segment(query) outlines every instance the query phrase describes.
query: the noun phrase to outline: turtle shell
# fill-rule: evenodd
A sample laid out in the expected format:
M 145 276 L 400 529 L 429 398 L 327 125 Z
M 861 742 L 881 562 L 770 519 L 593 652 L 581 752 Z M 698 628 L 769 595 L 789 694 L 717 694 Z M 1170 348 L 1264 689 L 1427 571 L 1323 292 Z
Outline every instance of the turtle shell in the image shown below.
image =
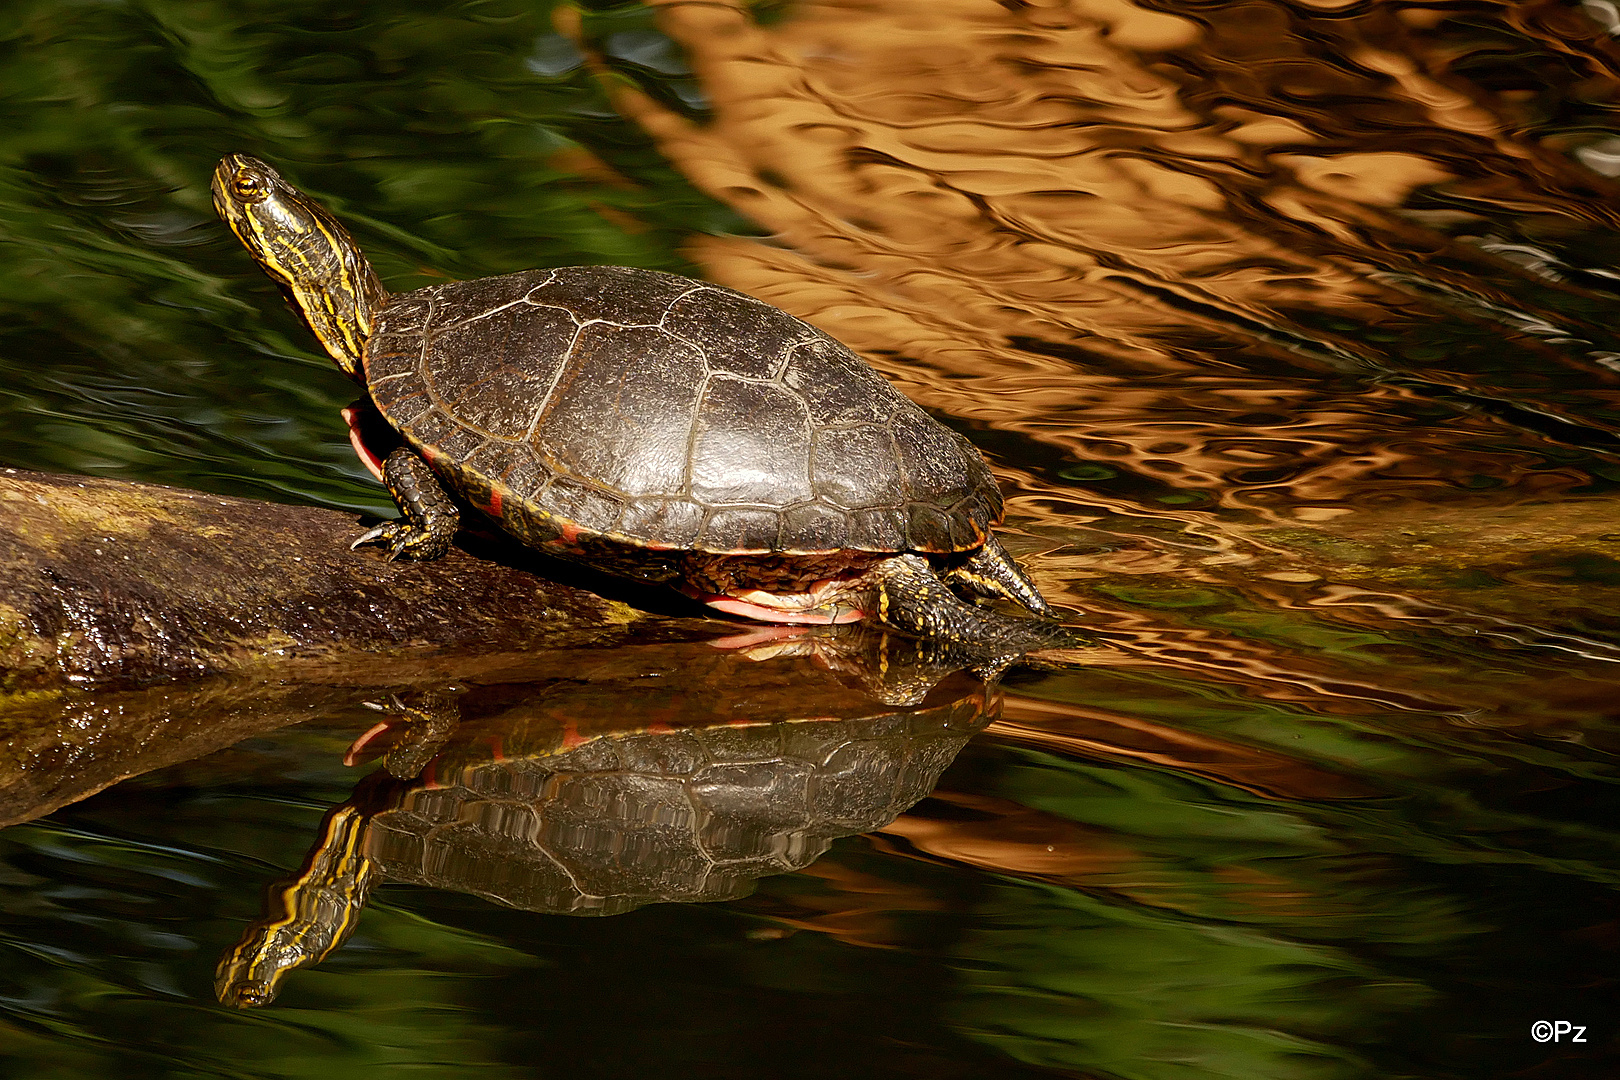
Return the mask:
M 389 298 L 366 345 L 365 372 L 375 405 L 453 490 L 529 544 L 574 544 L 590 536 L 647 548 L 720 554 L 961 551 L 978 547 L 1001 513 L 1001 496 L 980 454 L 965 439 L 930 418 L 845 347 L 810 325 L 766 303 L 720 286 L 659 272 L 607 266 L 539 270 L 431 287 Z

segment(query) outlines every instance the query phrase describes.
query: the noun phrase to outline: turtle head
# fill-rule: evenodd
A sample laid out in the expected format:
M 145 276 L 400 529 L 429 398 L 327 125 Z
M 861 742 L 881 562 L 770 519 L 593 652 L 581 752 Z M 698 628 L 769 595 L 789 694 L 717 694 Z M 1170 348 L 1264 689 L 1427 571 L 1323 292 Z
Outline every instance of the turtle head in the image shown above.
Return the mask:
M 214 172 L 212 190 L 217 212 L 271 277 L 281 284 L 297 310 L 339 366 L 353 378 L 362 379 L 362 350 L 386 295 L 372 268 L 349 234 L 329 212 L 285 182 L 268 164 L 246 155 L 226 155 Z

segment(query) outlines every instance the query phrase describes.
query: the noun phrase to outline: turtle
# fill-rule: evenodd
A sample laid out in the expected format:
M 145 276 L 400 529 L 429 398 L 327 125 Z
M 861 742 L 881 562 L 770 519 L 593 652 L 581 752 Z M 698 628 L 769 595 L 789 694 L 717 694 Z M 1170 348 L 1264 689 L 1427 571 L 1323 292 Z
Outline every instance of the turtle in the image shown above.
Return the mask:
M 211 182 L 216 209 L 344 372 L 360 384 L 399 441 L 385 456 L 367 450 L 375 442 L 352 434 L 356 449 L 385 483 L 402 516 L 364 532 L 352 545 L 382 544 L 388 558 L 433 559 L 446 553 L 466 509 L 479 513 L 526 546 L 638 581 L 670 586 L 721 612 L 773 623 L 840 623 L 871 619 L 900 631 L 1004 652 L 1031 648 L 1052 639 L 1051 607 L 991 531 L 1002 518 L 1003 500 L 986 462 L 969 441 L 926 414 L 847 347 L 786 311 L 724 286 L 664 272 L 621 266 L 577 266 L 532 270 L 390 294 L 338 219 L 259 159 L 234 153 L 221 160 Z M 972 601 L 1008 599 L 1038 618 L 1008 616 Z

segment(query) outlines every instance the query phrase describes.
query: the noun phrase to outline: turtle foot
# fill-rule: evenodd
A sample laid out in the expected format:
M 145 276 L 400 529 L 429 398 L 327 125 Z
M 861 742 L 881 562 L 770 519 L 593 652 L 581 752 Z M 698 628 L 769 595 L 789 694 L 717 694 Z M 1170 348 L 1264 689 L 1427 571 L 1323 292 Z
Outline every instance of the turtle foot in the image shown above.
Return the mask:
M 387 545 L 389 561 L 405 556 L 421 561 L 437 559 L 448 551 L 459 524 L 459 512 L 425 462 L 407 447 L 399 447 L 389 454 L 383 465 L 383 481 L 405 518 L 381 524 L 361 535 L 351 546 L 351 550 L 368 543 L 377 542 Z
M 461 711 L 456 696 L 448 690 L 427 692 L 414 696 L 414 704 L 409 704 L 397 694 L 391 696 L 391 705 L 369 702 L 364 703 L 368 708 L 390 714 L 389 728 L 398 728 L 397 741 L 384 753 L 383 770 L 396 777 L 405 780 L 416 779 L 446 745 L 460 725 Z
M 386 559 L 392 561 L 403 556 L 420 561 L 432 560 L 443 556 L 450 548 L 455 529 L 453 523 L 448 531 L 437 531 L 401 520 L 384 523 L 365 532 L 350 545 L 351 551 L 370 543 L 379 543 L 387 547 Z

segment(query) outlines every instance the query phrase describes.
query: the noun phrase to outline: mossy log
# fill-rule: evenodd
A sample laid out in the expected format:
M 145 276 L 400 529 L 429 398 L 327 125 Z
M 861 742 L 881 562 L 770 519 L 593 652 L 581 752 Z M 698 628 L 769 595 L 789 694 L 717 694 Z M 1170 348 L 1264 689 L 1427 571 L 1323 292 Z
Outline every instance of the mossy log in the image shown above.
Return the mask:
M 377 549 L 348 550 L 359 530 L 356 515 L 111 480 L 0 470 L 0 686 L 13 693 L 54 685 L 132 686 L 173 679 L 256 672 L 260 677 L 347 682 L 362 671 L 376 675 L 378 685 L 438 654 L 495 655 L 606 643 L 624 637 L 632 623 L 655 621 L 627 604 L 541 576 L 498 549 L 487 559 L 457 549 L 434 563 L 388 563 Z
M 431 563 L 389 563 L 377 549 L 348 550 L 361 525 L 355 515 L 112 480 L 0 470 L 0 690 L 11 693 L 69 685 L 115 688 L 224 675 L 355 685 L 390 686 L 431 666 L 461 679 L 538 650 L 604 647 L 631 639 L 714 633 L 718 625 L 667 591 L 644 590 L 572 565 L 537 558 L 514 546 L 462 536 L 469 546 Z M 1222 555 L 1211 564 L 1176 562 L 1160 567 L 1173 579 L 1275 583 L 1337 581 L 1400 591 L 1410 596 L 1538 623 L 1560 602 L 1611 610 L 1605 598 L 1620 579 L 1620 507 L 1611 499 L 1596 498 L 1517 507 L 1449 506 L 1396 515 L 1365 513 L 1290 528 L 1234 529 Z M 1086 559 L 1083 572 L 1065 573 L 1073 559 L 1056 550 L 1030 562 L 1050 597 L 1086 606 L 1085 595 L 1110 582 L 1141 583 L 1141 575 Z
M 0 470 L 0 809 L 0 825 L 30 819 L 125 778 L 212 752 L 250 736 L 317 716 L 368 715 L 362 704 L 397 690 L 475 678 L 517 680 L 580 667 L 607 645 L 715 636 L 713 621 L 653 616 L 574 584 L 559 583 L 513 561 L 523 555 L 493 545 L 477 556 L 460 549 L 433 563 L 389 563 L 374 550 L 349 551 L 360 524 L 355 515 L 111 480 Z M 588 572 L 552 566 L 560 574 Z

